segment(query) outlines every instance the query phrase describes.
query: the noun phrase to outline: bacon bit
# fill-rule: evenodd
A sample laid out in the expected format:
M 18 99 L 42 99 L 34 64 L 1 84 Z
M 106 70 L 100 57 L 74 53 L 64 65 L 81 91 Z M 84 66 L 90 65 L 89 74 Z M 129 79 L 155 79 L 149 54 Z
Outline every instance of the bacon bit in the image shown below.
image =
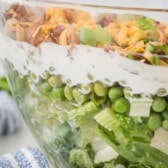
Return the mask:
M 73 9 L 64 9 L 65 18 L 66 18 L 69 23 L 73 23 L 74 21 L 74 16 L 75 18 L 74 11 Z
M 104 51 L 108 53 L 108 51 L 109 53 L 111 49 L 112 50 L 110 46 L 108 45 L 107 44 L 104 48 Z
M 102 27 L 105 27 L 109 25 L 109 23 L 113 22 L 116 18 L 116 15 L 114 14 L 104 14 L 99 16 L 100 18 L 98 22 Z
M 73 54 L 72 53 L 75 48 L 76 48 L 75 45 L 71 45 L 69 49 L 68 48 L 68 52 L 67 57 L 69 57 L 72 61 L 73 59 Z
M 61 34 L 65 29 L 63 25 L 58 25 L 54 28 L 56 29 L 53 29 L 50 33 L 49 37 L 51 37 L 51 38 L 55 43 L 59 43 L 59 38 Z
M 23 22 L 28 21 L 29 14 L 26 8 L 24 7 L 26 6 L 15 4 L 13 5 L 12 5 L 10 9 L 8 11 L 6 16 L 9 20 L 9 18 L 14 18 L 18 20 Z
M 25 41 L 25 32 L 23 28 L 23 27 L 18 24 L 16 26 L 16 40 L 21 41 Z
M 7 34 L 12 31 L 15 31 L 15 25 L 19 22 L 17 20 L 12 18 L 12 19 L 7 20 L 5 24 L 4 29 L 5 33 L 7 33 Z
M 156 27 L 158 31 L 159 37 L 159 41 L 163 44 L 164 44 L 168 43 L 168 40 L 166 36 L 165 35 L 165 31 L 164 33 L 165 28 L 164 25 L 161 25 L 160 22 L 155 22 Z
M 59 44 L 64 45 L 70 45 L 79 44 L 80 41 L 79 36 L 79 32 L 76 31 L 75 27 L 71 26 L 69 27 L 62 32 L 59 39 Z
M 64 30 L 61 34 L 59 38 L 59 44 L 63 45 L 67 45 L 68 44 L 67 41 L 67 30 Z
M 36 28 L 37 27 L 33 25 L 31 26 L 24 26 L 25 32 L 25 41 L 31 43 L 31 41 L 34 31 L 35 33 Z
M 71 28 L 68 28 L 67 31 L 67 41 L 68 45 L 70 45 L 79 44 L 80 42 L 79 35 L 79 31 L 78 33 L 74 27 Z
M 42 28 L 44 27 L 41 26 L 37 28 L 33 34 L 31 39 L 31 43 L 32 45 L 37 46 L 43 41 L 45 41 L 46 37 L 46 36 L 43 31 Z

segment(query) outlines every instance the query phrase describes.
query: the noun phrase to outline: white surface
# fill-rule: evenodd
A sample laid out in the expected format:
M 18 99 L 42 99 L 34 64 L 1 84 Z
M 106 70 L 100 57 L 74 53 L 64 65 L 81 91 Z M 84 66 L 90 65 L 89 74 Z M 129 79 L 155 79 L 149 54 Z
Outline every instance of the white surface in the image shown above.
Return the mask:
M 17 133 L 9 135 L 4 137 L 0 137 L 0 155 L 7 154 L 5 153 L 9 153 L 19 150 L 20 148 L 27 147 L 37 147 L 37 144 L 31 134 L 26 125 L 23 122 L 22 127 Z
M 147 8 L 151 8 L 164 9 L 168 9 L 168 1 L 166 0 L 151 0 L 153 1 L 147 0 L 126 0 L 128 1 L 122 0 L 105 0 L 107 1 L 103 0 L 82 0 L 78 1 L 74 0 L 45 0 L 43 1 L 55 2 L 53 1 L 59 2 L 57 1 L 64 2 L 70 2 L 84 4 L 102 5 L 105 6 L 103 5 L 110 6 L 115 6 L 130 7 L 145 8 L 143 7 Z M 39 1 L 41 0 L 37 0 Z

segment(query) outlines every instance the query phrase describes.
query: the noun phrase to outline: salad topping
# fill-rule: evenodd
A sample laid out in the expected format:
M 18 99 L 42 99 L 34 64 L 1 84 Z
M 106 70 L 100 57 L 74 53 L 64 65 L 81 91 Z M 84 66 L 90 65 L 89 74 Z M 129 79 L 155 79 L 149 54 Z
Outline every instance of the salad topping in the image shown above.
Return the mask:
M 51 42 L 62 45 L 75 45 L 79 44 L 92 46 L 95 47 L 106 48 L 108 45 L 108 48 L 119 52 L 126 57 L 150 64 L 168 66 L 167 59 L 159 57 L 159 55 L 168 55 L 168 25 L 159 22 L 153 19 L 138 15 L 128 14 L 122 14 L 118 15 L 112 14 L 102 14 L 96 17 L 91 16 L 88 12 L 73 9 L 53 7 L 42 8 L 28 7 L 17 4 L 11 6 L 9 10 L 6 11 L 5 15 L 7 20 L 5 26 L 5 32 L 11 37 L 19 41 L 25 41 L 35 46 L 39 46 L 42 42 Z

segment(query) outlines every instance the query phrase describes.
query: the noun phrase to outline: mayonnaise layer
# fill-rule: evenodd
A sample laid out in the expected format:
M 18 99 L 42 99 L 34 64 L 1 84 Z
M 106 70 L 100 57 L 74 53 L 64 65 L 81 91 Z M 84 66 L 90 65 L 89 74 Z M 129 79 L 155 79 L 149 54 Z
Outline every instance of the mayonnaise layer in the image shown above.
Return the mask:
M 69 46 L 63 46 L 51 43 L 43 43 L 38 47 L 34 47 L 29 44 L 15 41 L 6 37 L 2 34 L 0 34 L 1 42 L 1 50 L 3 53 L 3 60 L 5 59 L 12 64 L 15 70 L 17 70 L 20 74 L 24 75 L 28 75 L 32 74 L 37 77 L 37 82 L 40 77 L 44 77 L 44 74 L 47 72 L 54 75 L 61 75 L 64 81 L 68 81 L 69 84 L 73 86 L 79 84 L 86 84 L 97 81 L 101 81 L 103 83 L 108 86 L 112 85 L 114 82 L 118 82 L 125 87 L 129 87 L 133 93 L 137 94 L 142 93 L 147 95 L 152 94 L 156 94 L 159 89 L 165 88 L 166 91 L 168 91 L 168 67 L 162 67 L 149 65 L 136 61 L 128 59 L 120 55 L 116 52 L 110 51 L 108 52 L 101 48 L 96 48 L 83 45 Z

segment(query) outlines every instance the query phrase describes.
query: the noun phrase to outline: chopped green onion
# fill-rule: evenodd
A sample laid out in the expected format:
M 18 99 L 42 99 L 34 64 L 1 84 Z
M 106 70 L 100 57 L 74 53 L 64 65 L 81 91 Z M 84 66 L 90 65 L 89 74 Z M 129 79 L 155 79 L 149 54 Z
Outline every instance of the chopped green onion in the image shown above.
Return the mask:
M 145 50 L 146 51 L 153 52 L 154 50 L 154 46 L 151 44 L 147 44 Z
M 168 55 L 168 45 L 162 45 L 158 46 L 153 46 L 156 52 L 159 51 L 164 52 L 165 55 Z
M 134 60 L 134 55 L 130 54 L 128 54 L 127 57 L 129 59 Z
M 156 31 L 156 29 L 153 23 L 154 23 L 154 20 L 150 18 L 142 17 L 140 17 L 136 19 L 136 22 L 139 28 L 143 30 L 149 30 Z
M 155 65 L 159 65 L 159 59 L 158 55 L 154 54 L 156 55 L 153 55 L 153 64 Z

